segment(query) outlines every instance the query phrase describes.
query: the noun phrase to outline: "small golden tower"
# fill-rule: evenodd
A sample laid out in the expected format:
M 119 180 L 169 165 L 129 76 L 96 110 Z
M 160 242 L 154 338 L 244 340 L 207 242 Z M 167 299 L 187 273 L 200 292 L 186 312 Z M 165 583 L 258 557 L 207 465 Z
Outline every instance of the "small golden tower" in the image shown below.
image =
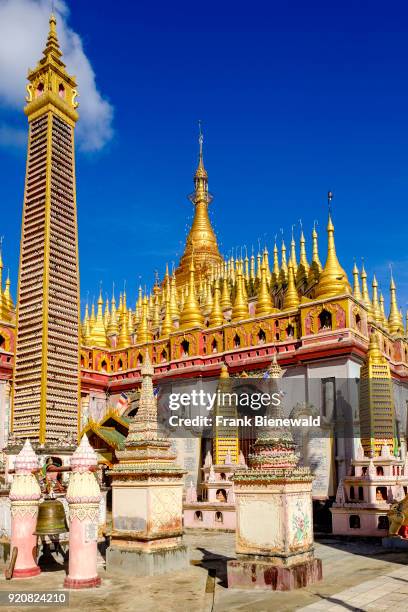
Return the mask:
M 100 292 L 97 304 L 97 314 L 96 319 L 91 331 L 91 337 L 92 345 L 100 347 L 106 348 L 108 344 L 103 316 L 103 303 L 102 292 Z
M 283 306 L 283 310 L 287 310 L 297 308 L 300 302 L 299 299 L 295 284 L 294 270 L 291 262 L 289 262 L 288 273 L 288 282 L 286 290 L 284 295 Z
M 228 454 L 230 456 L 232 464 L 237 464 L 239 457 L 239 434 L 237 425 L 214 425 L 213 454 L 216 465 L 223 465 Z M 232 383 L 229 374 L 227 364 L 222 364 L 217 391 L 219 391 L 218 397 L 227 397 L 234 398 L 232 392 Z M 237 419 L 237 409 L 233 398 L 227 402 L 223 405 L 217 402 L 214 410 L 213 423 L 216 423 L 216 415 L 222 416 L 227 419 L 231 419 L 230 423 Z
M 232 309 L 232 315 L 231 320 L 234 322 L 241 320 L 247 319 L 249 316 L 248 305 L 247 301 L 244 296 L 243 288 L 243 284 L 244 280 L 242 276 L 242 270 L 240 264 L 238 264 L 237 271 L 236 286 L 236 290 L 235 297 Z
M 352 275 L 353 273 L 353 296 L 356 300 L 361 301 L 362 301 L 362 296 L 360 288 L 359 277 L 359 271 L 357 267 L 356 263 L 354 263 L 353 270 Z
M 331 297 L 343 294 L 350 294 L 351 290 L 346 273 L 339 263 L 336 252 L 334 237 L 334 226 L 329 212 L 327 231 L 328 235 L 328 249 L 326 263 L 320 275 L 315 291 L 315 298 L 319 299 Z M 328 194 L 329 206 L 333 197 L 330 191 Z
M 190 275 L 188 289 L 188 295 L 185 302 L 183 310 L 180 317 L 180 328 L 182 330 L 191 328 L 202 327 L 204 323 L 197 298 L 195 288 L 195 275 L 194 256 L 193 256 L 190 263 Z
M 380 350 L 377 332 L 371 332 L 369 346 L 365 363 L 360 370 L 360 404 L 359 408 L 360 418 L 360 435 L 362 445 L 367 456 L 379 456 L 383 445 L 388 445 L 392 453 L 395 448 L 395 420 L 392 381 L 388 362 Z
M 217 279 L 214 284 L 214 297 L 211 314 L 210 315 L 209 322 L 211 327 L 215 327 L 223 324 L 223 314 L 221 306 L 221 299 L 220 295 L 221 293 L 220 289 L 219 280 Z
M 397 303 L 396 292 L 396 286 L 392 275 L 391 273 L 390 290 L 390 311 L 388 320 L 389 328 L 389 332 L 393 335 L 404 335 L 404 328 L 402 318 L 398 309 Z

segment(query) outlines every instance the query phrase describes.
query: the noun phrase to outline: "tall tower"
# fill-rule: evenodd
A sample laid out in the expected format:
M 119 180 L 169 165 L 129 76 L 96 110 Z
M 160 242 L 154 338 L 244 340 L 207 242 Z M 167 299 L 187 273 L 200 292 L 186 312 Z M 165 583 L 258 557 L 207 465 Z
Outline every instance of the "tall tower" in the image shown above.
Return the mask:
M 210 222 L 208 211 L 208 205 L 212 202 L 212 197 L 208 190 L 208 175 L 203 163 L 203 136 L 200 129 L 199 144 L 199 161 L 197 169 L 194 176 L 194 184 L 195 190 L 189 197 L 195 208 L 195 213 L 193 223 L 187 238 L 185 249 L 180 261 L 179 265 L 175 273 L 177 286 L 185 285 L 188 282 L 191 263 L 193 258 L 196 272 L 196 278 L 214 265 L 222 263 L 222 258 L 219 252 L 216 236 Z
M 392 454 L 395 449 L 395 422 L 393 390 L 389 364 L 379 348 L 379 341 L 376 332 L 371 332 L 370 341 L 365 364 L 361 367 L 360 376 L 360 390 L 359 407 L 361 443 L 367 456 L 376 456 L 381 454 L 382 445 L 388 445 Z
M 79 385 L 79 286 L 74 147 L 74 129 L 78 116 L 76 109 L 76 82 L 66 71 L 56 33 L 56 19 L 52 14 L 49 21 L 49 33 L 43 55 L 35 69 L 29 72 L 25 112 L 29 123 L 29 134 L 22 227 L 17 312 L 17 340 L 14 378 L 12 428 L 17 438 L 29 438 L 42 444 L 55 441 L 68 434 L 76 434 L 78 426 Z

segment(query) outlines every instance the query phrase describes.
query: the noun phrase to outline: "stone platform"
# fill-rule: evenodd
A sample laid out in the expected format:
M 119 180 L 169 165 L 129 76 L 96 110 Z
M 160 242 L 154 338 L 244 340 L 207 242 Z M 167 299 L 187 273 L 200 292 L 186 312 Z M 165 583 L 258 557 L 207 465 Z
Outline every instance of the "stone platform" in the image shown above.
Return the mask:
M 189 563 L 187 547 L 181 544 L 176 547 L 156 550 L 152 550 L 148 552 L 128 547 L 121 547 L 117 545 L 109 547 L 106 552 L 106 566 L 108 575 L 115 575 L 119 574 L 131 576 L 151 576 L 179 571 L 188 567 Z
M 249 557 L 228 561 L 227 565 L 228 585 L 229 588 L 249 589 L 265 589 L 275 591 L 287 591 L 308 586 L 322 580 L 322 564 L 320 559 L 315 558 L 287 567 L 274 565 L 266 559 Z

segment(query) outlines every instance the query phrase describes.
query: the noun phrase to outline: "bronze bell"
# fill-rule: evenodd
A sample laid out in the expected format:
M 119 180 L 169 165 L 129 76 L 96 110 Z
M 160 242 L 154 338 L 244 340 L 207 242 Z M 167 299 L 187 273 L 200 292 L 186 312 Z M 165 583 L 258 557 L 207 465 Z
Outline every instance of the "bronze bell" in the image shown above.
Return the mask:
M 36 535 L 56 535 L 68 532 L 68 528 L 66 520 L 65 511 L 62 503 L 56 499 L 46 499 L 40 504 L 37 518 L 36 529 L 34 533 Z

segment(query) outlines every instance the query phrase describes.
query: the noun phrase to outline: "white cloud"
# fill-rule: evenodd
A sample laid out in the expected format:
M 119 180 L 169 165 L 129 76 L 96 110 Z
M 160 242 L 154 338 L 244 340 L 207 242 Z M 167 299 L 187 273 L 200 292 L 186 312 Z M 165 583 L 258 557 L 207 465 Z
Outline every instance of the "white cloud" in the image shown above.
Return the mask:
M 0 103 L 7 107 L 17 109 L 21 112 L 24 104 L 27 70 L 33 68 L 41 57 L 47 36 L 51 0 L 0 0 Z M 100 150 L 113 136 L 112 120 L 113 116 L 113 107 L 98 91 L 95 80 L 95 75 L 89 60 L 85 54 L 80 36 L 67 25 L 69 11 L 65 0 L 56 0 L 55 11 L 57 18 L 57 30 L 64 61 L 67 67 L 68 72 L 76 77 L 78 85 L 80 118 L 77 128 L 77 135 L 80 148 L 87 151 Z M 0 144 L 8 138 L 2 138 Z

